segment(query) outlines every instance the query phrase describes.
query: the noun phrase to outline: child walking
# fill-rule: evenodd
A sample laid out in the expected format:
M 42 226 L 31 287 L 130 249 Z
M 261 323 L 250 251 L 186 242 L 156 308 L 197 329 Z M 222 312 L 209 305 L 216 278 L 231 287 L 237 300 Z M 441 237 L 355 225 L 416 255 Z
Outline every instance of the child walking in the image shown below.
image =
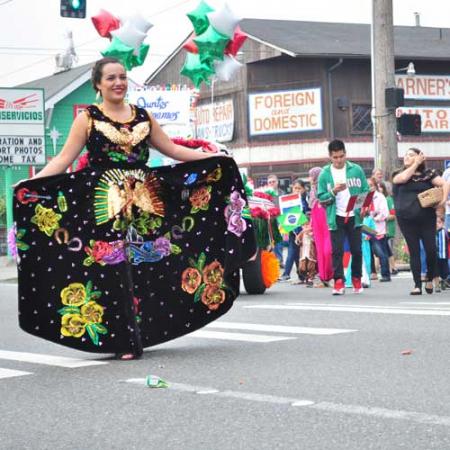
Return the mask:
M 437 258 L 437 275 L 434 280 L 435 292 L 440 292 L 448 287 L 446 281 L 449 275 L 448 262 L 449 255 L 448 252 L 448 238 L 447 231 L 444 225 L 444 221 L 442 217 L 438 216 L 436 222 L 436 236 Z

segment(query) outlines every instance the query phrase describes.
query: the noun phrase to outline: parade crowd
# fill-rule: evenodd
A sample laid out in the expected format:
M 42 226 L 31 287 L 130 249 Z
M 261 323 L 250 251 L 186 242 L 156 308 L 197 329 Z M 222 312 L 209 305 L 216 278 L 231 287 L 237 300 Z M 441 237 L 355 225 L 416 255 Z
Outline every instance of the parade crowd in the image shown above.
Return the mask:
M 328 147 L 330 163 L 323 167 L 314 167 L 309 172 L 309 191 L 303 179 L 294 180 L 290 191 L 299 195 L 301 206 L 308 219 L 305 223 L 286 234 L 283 242 L 274 243 L 274 252 L 283 270 L 278 282 L 289 282 L 314 288 L 331 287 L 333 295 L 344 295 L 346 287 L 353 288 L 353 292 L 360 293 L 375 281 L 390 282 L 392 276 L 397 275 L 396 257 L 401 252 L 409 262 L 414 281 L 410 295 L 421 295 L 423 287 L 428 294 L 450 289 L 449 260 L 450 200 L 450 167 L 442 174 L 426 167 L 425 155 L 418 149 L 412 148 L 405 153 L 402 167 L 385 179 L 383 171 L 375 166 L 369 179 L 359 165 L 347 160 L 345 145 L 341 140 L 332 140 Z M 268 178 L 267 188 L 276 195 L 282 195 L 277 176 L 271 173 Z M 435 196 L 434 204 L 421 203 L 420 197 L 431 193 Z M 351 203 L 358 195 L 364 202 Z M 283 257 L 283 250 L 287 245 L 287 257 Z M 296 277 L 292 277 L 292 270 L 295 264 Z

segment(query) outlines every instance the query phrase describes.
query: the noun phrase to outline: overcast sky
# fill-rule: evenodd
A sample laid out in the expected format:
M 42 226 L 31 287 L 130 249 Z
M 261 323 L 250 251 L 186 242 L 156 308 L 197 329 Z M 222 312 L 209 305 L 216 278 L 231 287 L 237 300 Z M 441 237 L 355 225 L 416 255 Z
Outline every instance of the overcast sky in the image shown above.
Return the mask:
M 72 30 L 80 65 L 101 58 L 100 51 L 108 46 L 109 40 L 99 37 L 89 18 L 103 8 L 116 15 L 138 12 L 154 24 L 148 35 L 146 42 L 150 44 L 150 52 L 143 67 L 135 69 L 130 73 L 131 78 L 140 83 L 161 63 L 193 28 L 185 13 L 195 9 L 200 0 L 88 0 L 87 19 L 68 19 L 59 17 L 59 0 L 0 0 L 0 87 L 8 87 L 50 75 L 55 71 L 54 55 L 64 49 L 66 45 L 64 37 L 66 30 Z M 339 22 L 370 23 L 371 13 L 371 0 L 228 0 L 228 4 L 239 17 Z M 414 25 L 414 11 L 420 12 L 422 26 L 443 27 L 450 28 L 450 0 L 394 0 L 394 23 L 398 25 Z M 216 9 L 223 5 L 223 1 L 207 0 L 208 4 Z

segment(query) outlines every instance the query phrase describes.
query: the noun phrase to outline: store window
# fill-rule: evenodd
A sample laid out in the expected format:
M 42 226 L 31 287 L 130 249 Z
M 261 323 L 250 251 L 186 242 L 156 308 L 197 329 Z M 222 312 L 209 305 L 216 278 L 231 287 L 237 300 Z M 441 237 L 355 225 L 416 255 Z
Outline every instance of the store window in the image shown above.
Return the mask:
M 372 134 L 371 105 L 365 104 L 352 104 L 352 134 Z

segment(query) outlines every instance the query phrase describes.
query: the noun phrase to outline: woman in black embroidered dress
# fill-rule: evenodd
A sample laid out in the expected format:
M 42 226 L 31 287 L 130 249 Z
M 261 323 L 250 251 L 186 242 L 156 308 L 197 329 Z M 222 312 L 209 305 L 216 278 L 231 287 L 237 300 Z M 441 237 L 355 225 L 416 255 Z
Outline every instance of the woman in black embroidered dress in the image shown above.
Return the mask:
M 422 240 L 426 252 L 427 268 L 427 275 L 425 287 L 426 292 L 431 294 L 433 290 L 433 280 L 436 268 L 436 242 L 435 238 L 436 222 L 436 212 L 434 208 L 421 208 L 417 195 L 434 186 L 442 186 L 444 191 L 442 203 L 444 203 L 449 191 L 449 184 L 444 181 L 435 170 L 426 169 L 424 154 L 419 149 L 411 148 L 404 155 L 404 167 L 393 174 L 393 196 L 398 224 L 408 246 L 410 257 L 410 263 L 415 285 L 414 289 L 409 294 L 414 295 L 422 295 L 420 252 L 420 240 Z
M 195 330 L 220 316 L 230 308 L 239 291 L 239 266 L 255 253 L 255 244 L 251 222 L 242 217 L 246 199 L 239 173 L 233 159 L 199 152 L 174 144 L 146 110 L 124 103 L 127 87 L 127 75 L 121 63 L 113 58 L 104 58 L 95 65 L 92 76 L 93 87 L 104 98 L 101 105 L 92 105 L 75 119 L 67 141 L 61 152 L 33 179 L 20 183 L 15 189 L 15 212 L 16 238 L 19 257 L 19 324 L 26 332 L 84 351 L 118 354 L 121 359 L 131 359 L 141 356 L 143 348 L 169 340 Z M 149 143 L 167 156 L 186 163 L 151 170 L 146 166 Z M 90 165 L 79 172 L 66 174 L 66 170 L 78 156 L 86 144 Z

